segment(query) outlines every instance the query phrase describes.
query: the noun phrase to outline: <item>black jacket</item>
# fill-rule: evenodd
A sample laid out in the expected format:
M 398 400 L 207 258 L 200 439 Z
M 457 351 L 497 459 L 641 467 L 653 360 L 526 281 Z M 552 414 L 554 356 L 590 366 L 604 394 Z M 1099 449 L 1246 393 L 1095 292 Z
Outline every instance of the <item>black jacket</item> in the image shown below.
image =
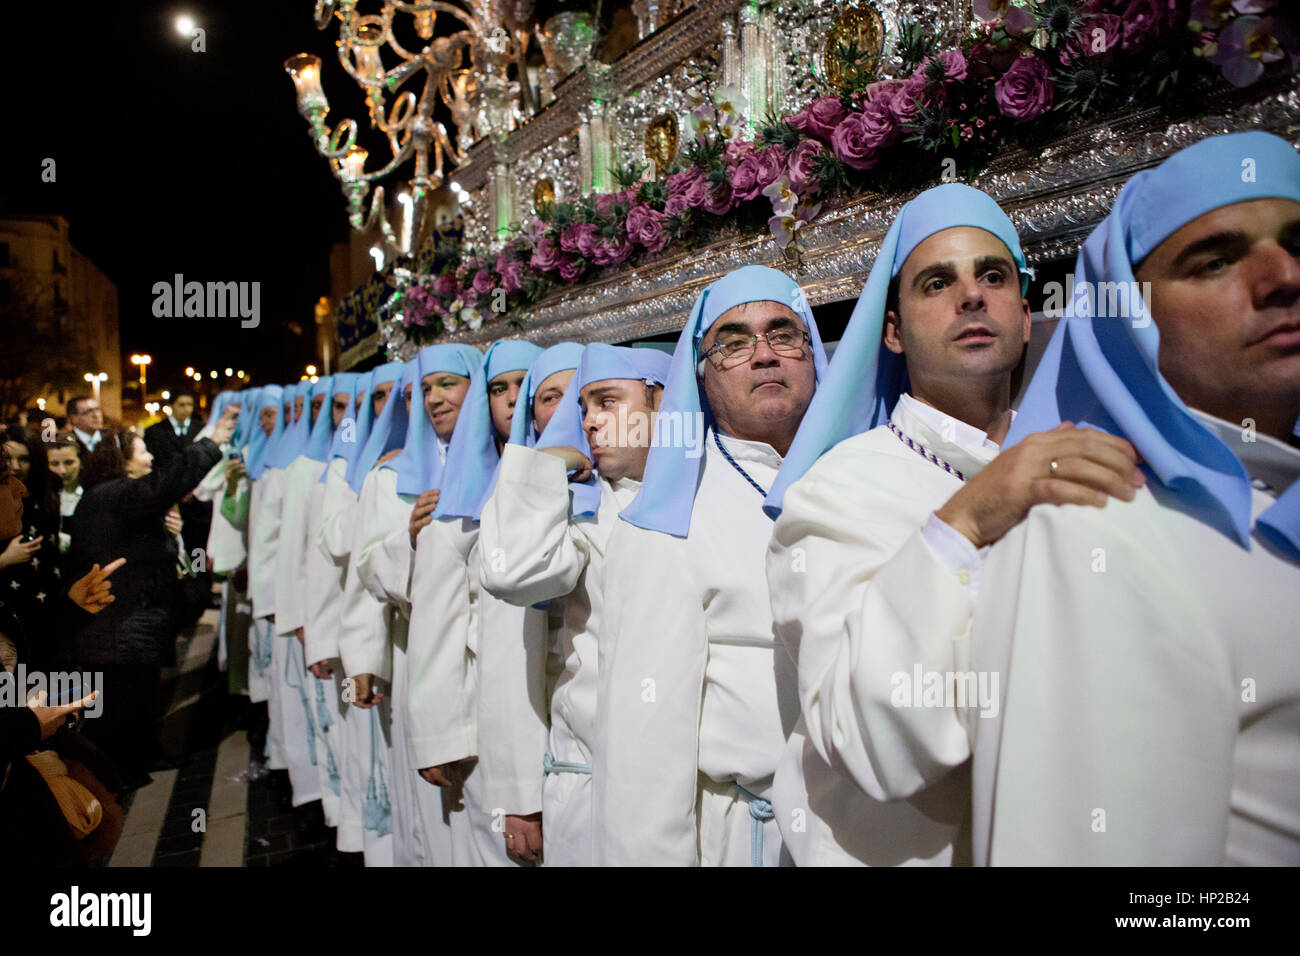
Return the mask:
M 219 447 L 207 438 L 189 444 L 170 465 L 137 479 L 123 478 L 109 480 L 87 490 L 77 508 L 77 527 L 69 562 L 73 581 L 88 571 L 93 563 L 104 565 L 121 556 L 128 562 L 112 576 L 114 603 L 96 615 L 70 639 L 65 657 L 75 665 L 159 666 L 169 663 L 174 649 L 171 614 L 177 588 L 178 549 L 175 537 L 167 532 L 162 519 L 168 510 L 197 485 L 222 456 Z
M 184 450 L 194 442 L 204 425 L 203 420 L 196 414 L 191 416 L 187 426 L 187 434 L 183 437 L 177 435 L 169 419 L 165 419 L 147 428 L 144 433 L 144 438 L 147 448 L 154 457 L 154 470 L 164 470 L 178 458 Z

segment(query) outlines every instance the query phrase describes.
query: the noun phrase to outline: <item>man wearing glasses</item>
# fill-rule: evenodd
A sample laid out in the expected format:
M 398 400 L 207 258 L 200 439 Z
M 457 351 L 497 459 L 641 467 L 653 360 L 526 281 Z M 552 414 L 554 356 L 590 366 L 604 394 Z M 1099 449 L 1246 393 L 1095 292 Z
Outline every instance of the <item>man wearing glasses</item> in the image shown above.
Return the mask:
M 595 854 L 597 864 L 680 865 L 775 865 L 782 860 L 780 835 L 770 806 L 772 777 L 798 713 L 794 663 L 775 637 L 763 561 L 773 524 L 763 511 L 763 502 L 827 365 L 808 302 L 794 280 L 772 269 L 751 265 L 731 273 L 702 292 L 676 346 L 642 485 L 610 535 L 605 582 L 610 627 L 601 633 L 596 738 L 593 767 Z M 676 438 L 703 435 L 703 449 Z

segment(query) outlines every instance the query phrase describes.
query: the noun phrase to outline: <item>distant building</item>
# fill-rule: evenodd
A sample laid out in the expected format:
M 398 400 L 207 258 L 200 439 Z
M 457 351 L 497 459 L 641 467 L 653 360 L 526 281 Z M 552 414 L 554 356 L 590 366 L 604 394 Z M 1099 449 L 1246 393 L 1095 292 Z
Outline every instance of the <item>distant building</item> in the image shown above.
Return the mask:
M 94 393 L 91 383 L 84 380 L 85 373 L 107 373 L 108 379 L 100 385 L 100 402 L 106 419 L 122 419 L 123 361 L 120 342 L 118 291 L 104 273 L 70 243 L 68 221 L 59 215 L 13 215 L 0 220 L 0 311 L 14 302 L 16 296 L 31 296 L 42 329 L 52 329 L 67 346 L 54 355 L 33 355 L 31 380 L 24 379 L 24 394 L 15 398 L 28 408 L 44 401 L 44 411 L 61 416 L 72 395 Z

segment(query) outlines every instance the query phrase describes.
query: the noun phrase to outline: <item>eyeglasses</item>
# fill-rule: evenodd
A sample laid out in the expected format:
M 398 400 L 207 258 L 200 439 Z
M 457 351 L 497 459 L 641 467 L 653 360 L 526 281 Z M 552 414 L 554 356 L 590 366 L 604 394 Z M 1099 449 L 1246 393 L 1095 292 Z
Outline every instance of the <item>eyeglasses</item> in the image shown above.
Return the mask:
M 782 355 L 792 355 L 801 353 L 804 347 L 810 340 L 810 334 L 805 330 L 793 328 L 780 328 L 767 333 L 757 333 L 745 336 L 736 336 L 717 343 L 703 354 L 704 359 L 717 355 L 719 359 L 714 363 L 721 369 L 733 368 L 748 361 L 755 353 L 758 340 L 763 339 L 773 352 Z

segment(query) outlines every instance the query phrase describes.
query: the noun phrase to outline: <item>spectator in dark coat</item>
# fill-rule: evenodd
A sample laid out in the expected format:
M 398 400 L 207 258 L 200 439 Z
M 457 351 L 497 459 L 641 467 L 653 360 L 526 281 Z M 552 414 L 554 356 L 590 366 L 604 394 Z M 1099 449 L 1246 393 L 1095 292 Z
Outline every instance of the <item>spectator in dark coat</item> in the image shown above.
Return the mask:
M 195 499 L 190 493 L 178 502 L 182 526 L 181 534 L 190 570 L 178 589 L 177 627 L 191 627 L 211 604 L 212 590 L 212 577 L 202 556 L 195 563 L 196 552 L 206 549 L 212 518 L 212 503 Z M 172 394 L 171 415 L 146 429 L 144 435 L 145 444 L 153 457 L 155 470 L 164 471 L 199 437 L 204 425 L 203 417 L 195 412 L 195 396 L 192 391 L 182 388 Z
M 149 769 L 158 758 L 159 680 L 161 668 L 174 662 L 176 628 L 172 611 L 178 588 L 179 552 L 176 536 L 168 531 L 163 521 L 169 510 L 196 486 L 222 455 L 218 444 L 228 440 L 233 430 L 233 415 L 217 423 L 213 437 L 192 442 L 167 469 L 153 471 L 153 459 L 141 438 L 125 428 L 105 429 L 100 445 L 86 460 L 83 471 L 84 494 L 77 510 L 77 532 L 70 557 L 74 575 L 120 555 L 128 559 L 124 575 L 115 580 L 115 604 L 83 626 L 68 643 L 66 656 L 77 668 L 103 671 L 105 692 L 102 717 L 86 723 L 86 731 L 116 763 L 129 784 L 147 782 Z
M 61 704 L 37 697 L 25 705 L 20 696 L 11 706 L 0 706 L 0 864 L 29 865 L 37 860 L 41 865 L 82 864 L 87 862 L 77 845 L 52 794 L 38 771 L 24 758 L 39 748 L 55 748 L 60 728 L 69 714 L 84 709 L 92 697 Z M 60 627 L 70 627 L 109 606 L 113 600 L 107 578 L 122 562 L 115 562 L 102 569 L 96 564 L 88 575 L 72 584 L 67 595 L 60 593 L 51 597 L 52 617 Z M 31 667 L 25 630 L 14 608 L 0 600 L 0 666 L 14 676 L 21 666 Z M 11 537 L 23 529 L 25 488 L 10 468 L 8 456 L 0 456 L 0 538 Z
M 50 620 L 50 609 L 67 584 L 61 580 L 59 541 L 62 521 L 60 506 L 60 480 L 49 470 L 45 445 L 37 433 L 21 426 L 9 426 L 0 430 L 0 450 L 6 457 L 13 476 L 26 488 L 21 535 L 0 543 L 0 599 L 15 607 L 35 641 L 29 666 L 51 667 L 54 648 L 49 645 L 50 635 L 55 633 Z

